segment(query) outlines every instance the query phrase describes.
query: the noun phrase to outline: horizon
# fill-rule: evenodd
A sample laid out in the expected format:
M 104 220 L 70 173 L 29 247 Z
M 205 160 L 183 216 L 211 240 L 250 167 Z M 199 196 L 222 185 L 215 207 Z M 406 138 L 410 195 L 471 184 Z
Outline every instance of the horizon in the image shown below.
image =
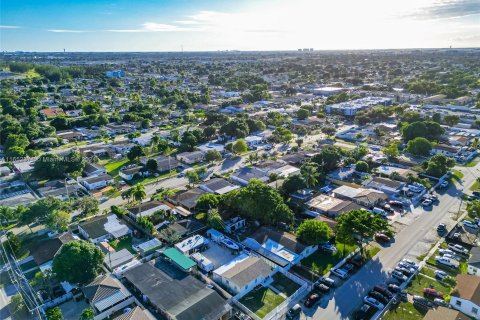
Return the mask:
M 202 52 L 225 51 L 291 51 L 300 48 L 313 48 L 317 51 L 330 50 L 382 50 L 426 48 L 480 48 L 480 2 L 473 0 L 422 0 L 392 1 L 370 0 L 360 2 L 348 0 L 330 1 L 299 0 L 294 3 L 286 0 L 262 1 L 247 0 L 242 2 L 213 0 L 202 1 L 142 0 L 133 2 L 126 0 L 90 0 L 74 3 L 57 0 L 40 3 L 34 0 L 17 1 L 7 0 L 1 2 L 0 51 L 47 52 L 61 52 L 64 48 L 69 52 L 182 52 Z

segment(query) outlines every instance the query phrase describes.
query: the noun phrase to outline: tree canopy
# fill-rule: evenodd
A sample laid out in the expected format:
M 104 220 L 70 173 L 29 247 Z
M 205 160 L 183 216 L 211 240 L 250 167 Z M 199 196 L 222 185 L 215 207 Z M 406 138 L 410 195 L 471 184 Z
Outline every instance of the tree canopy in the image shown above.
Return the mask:
M 332 234 L 332 230 L 325 222 L 311 219 L 308 219 L 303 221 L 300 225 L 297 230 L 297 235 L 300 240 L 304 243 L 308 245 L 317 245 L 323 242 L 328 241 Z

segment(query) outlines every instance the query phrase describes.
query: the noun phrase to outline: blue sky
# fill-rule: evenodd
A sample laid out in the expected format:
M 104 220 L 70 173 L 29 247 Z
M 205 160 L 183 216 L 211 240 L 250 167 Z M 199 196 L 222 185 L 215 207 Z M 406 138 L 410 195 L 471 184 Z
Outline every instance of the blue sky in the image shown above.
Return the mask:
M 293 50 L 297 48 L 310 47 L 321 50 L 338 49 L 436 47 L 480 47 L 480 1 L 476 0 L 249 0 L 172 0 L 0 0 L 0 49 L 10 51 L 16 50 L 33 51 L 60 51 L 64 48 L 68 51 L 179 51 L 182 45 L 186 51 L 249 50 Z

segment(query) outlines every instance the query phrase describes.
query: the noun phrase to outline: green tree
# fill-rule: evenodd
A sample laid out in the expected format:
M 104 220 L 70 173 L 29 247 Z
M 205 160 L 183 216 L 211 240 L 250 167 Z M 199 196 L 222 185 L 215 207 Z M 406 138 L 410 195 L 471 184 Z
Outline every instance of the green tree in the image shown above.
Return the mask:
M 25 313 L 27 313 L 27 308 L 23 299 L 22 294 L 18 293 L 13 296 L 12 297 L 10 301 L 9 308 L 12 314 L 15 318 L 14 319 L 17 317 L 24 316 Z
M 190 187 L 199 181 L 200 179 L 197 172 L 193 170 L 190 170 L 185 173 L 185 177 L 189 180 L 188 181 Z
M 91 308 L 87 308 L 83 310 L 80 317 L 80 320 L 93 320 L 95 316 L 94 310 Z
M 427 156 L 429 155 L 432 148 L 432 144 L 428 139 L 421 137 L 417 137 L 412 140 L 408 141 L 406 151 L 414 155 L 423 156 Z
M 466 207 L 469 217 L 473 218 L 480 217 L 480 200 L 474 200 L 469 202 L 468 202 Z
M 426 174 L 432 176 L 436 177 L 440 177 L 447 173 L 449 169 L 453 167 L 455 164 L 455 160 L 446 156 L 441 154 L 437 154 L 430 158 L 430 159 L 427 164 L 427 167 L 425 171 Z
M 311 163 L 307 163 L 301 166 L 301 176 L 302 176 L 307 188 L 311 188 L 317 185 L 320 174 L 319 175 L 317 167 L 315 164 Z
M 219 196 L 209 193 L 205 193 L 198 198 L 196 205 L 196 210 L 200 212 L 208 211 L 208 210 L 212 209 L 217 208 L 220 202 Z
M 54 257 L 52 270 L 61 281 L 67 281 L 73 284 L 83 285 L 93 280 L 98 274 L 101 269 L 104 257 L 104 255 L 100 248 L 87 241 L 80 240 L 76 240 L 63 245 L 59 253 Z
M 131 161 L 135 161 L 142 156 L 145 156 L 145 152 L 142 146 L 138 145 L 134 145 L 129 151 L 127 154 L 127 158 Z
M 208 227 L 213 228 L 218 230 L 223 231 L 224 227 L 224 223 L 223 220 L 218 211 L 218 209 L 210 209 L 207 215 L 207 223 Z
M 363 161 L 357 161 L 355 165 L 355 170 L 359 172 L 369 172 L 369 166 L 367 162 Z
M 309 219 L 303 221 L 300 225 L 297 230 L 297 235 L 300 240 L 304 243 L 308 245 L 317 245 L 321 243 L 329 240 L 332 234 L 332 230 L 325 222 Z
M 288 129 L 284 127 L 278 127 L 273 131 L 272 135 L 276 141 L 283 143 L 287 143 L 291 141 L 293 139 L 293 135 L 292 132 Z
M 357 243 L 363 256 L 363 245 L 366 240 L 374 237 L 375 233 L 383 231 L 389 231 L 389 226 L 388 221 L 384 219 L 380 216 L 363 209 L 359 209 L 357 210 L 353 210 L 346 214 L 341 215 L 337 220 L 336 235 L 337 240 L 344 243 L 351 244 Z
M 310 111 L 306 109 L 300 108 L 297 112 L 297 118 L 302 120 L 308 118 L 310 115 Z
M 139 205 L 140 212 L 139 216 L 141 216 L 141 205 L 142 201 L 146 198 L 146 193 L 145 188 L 143 184 L 137 184 L 131 188 L 133 190 L 131 191 L 133 200 L 137 202 L 140 206 Z
M 96 198 L 90 197 L 84 197 L 77 199 L 75 202 L 74 207 L 80 211 L 80 216 L 82 217 L 86 217 L 98 214 L 99 210 L 99 202 Z
M 301 175 L 297 174 L 295 175 L 291 175 L 286 178 L 282 185 L 280 189 L 281 191 L 284 195 L 288 195 L 304 188 L 307 187 L 307 186 L 304 179 Z
M 22 251 L 22 247 L 21 242 L 18 236 L 12 232 L 11 231 L 6 234 L 7 238 L 7 244 L 8 242 L 7 250 L 15 255 L 19 255 Z
M 47 320 L 63 320 L 64 318 L 61 309 L 58 307 L 54 307 L 47 310 L 46 313 Z
M 63 163 L 64 165 L 64 172 L 69 173 L 75 177 L 80 176 L 85 166 L 86 162 L 85 160 L 79 152 L 75 150 L 72 150 L 64 159 Z
M 311 160 L 318 165 L 322 172 L 327 173 L 334 170 L 338 168 L 341 158 L 342 158 L 341 149 L 337 147 L 328 145 L 324 148 L 317 154 L 313 156 Z
M 70 223 L 71 219 L 70 215 L 66 212 L 62 211 L 53 211 L 47 216 L 46 223 L 47 227 L 52 231 L 58 232 L 62 232 L 67 231 L 69 223 Z
M 456 115 L 446 115 L 443 119 L 444 124 L 445 124 L 449 126 L 454 126 L 459 123 L 460 117 Z
M 63 161 L 58 155 L 54 154 L 47 153 L 42 155 L 35 161 L 33 171 L 33 175 L 41 179 L 52 179 L 61 178 L 65 173 L 64 169 L 64 165 Z
M 398 149 L 398 144 L 396 143 L 391 143 L 391 144 L 384 148 L 382 151 L 387 157 L 392 158 L 397 158 L 400 154 L 399 150 Z
M 239 139 L 233 143 L 232 150 L 234 154 L 241 154 L 247 152 L 248 148 L 246 143 L 243 139 Z
M 156 160 L 152 158 L 153 159 L 149 159 L 146 164 L 146 168 L 151 172 L 156 172 L 158 167 L 158 164 Z
M 212 163 L 216 161 L 220 161 L 222 159 L 222 155 L 216 150 L 208 150 L 206 154 L 205 155 L 205 160 L 210 163 Z
M 323 133 L 329 137 L 335 135 L 336 131 L 337 130 L 333 127 L 327 126 L 321 128 L 322 133 Z
M 148 232 L 152 234 L 155 232 L 155 227 L 151 221 L 146 217 L 142 217 L 140 216 L 137 220 L 137 222 L 140 227 L 144 229 Z

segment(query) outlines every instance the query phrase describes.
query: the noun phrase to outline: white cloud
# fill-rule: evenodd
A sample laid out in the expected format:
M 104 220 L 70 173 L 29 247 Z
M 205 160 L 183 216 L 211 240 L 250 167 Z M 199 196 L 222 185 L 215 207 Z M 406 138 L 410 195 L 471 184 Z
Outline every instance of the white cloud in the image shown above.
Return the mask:
M 200 28 L 185 27 L 181 27 L 176 25 L 170 24 L 150 22 L 146 22 L 142 24 L 142 28 L 136 29 L 110 29 L 104 31 L 110 32 L 114 32 L 123 33 L 121 32 L 129 33 L 152 32 L 177 32 L 196 31 L 200 31 Z
M 21 27 L 18 26 L 14 26 L 4 25 L 0 25 L 0 29 L 17 29 Z

